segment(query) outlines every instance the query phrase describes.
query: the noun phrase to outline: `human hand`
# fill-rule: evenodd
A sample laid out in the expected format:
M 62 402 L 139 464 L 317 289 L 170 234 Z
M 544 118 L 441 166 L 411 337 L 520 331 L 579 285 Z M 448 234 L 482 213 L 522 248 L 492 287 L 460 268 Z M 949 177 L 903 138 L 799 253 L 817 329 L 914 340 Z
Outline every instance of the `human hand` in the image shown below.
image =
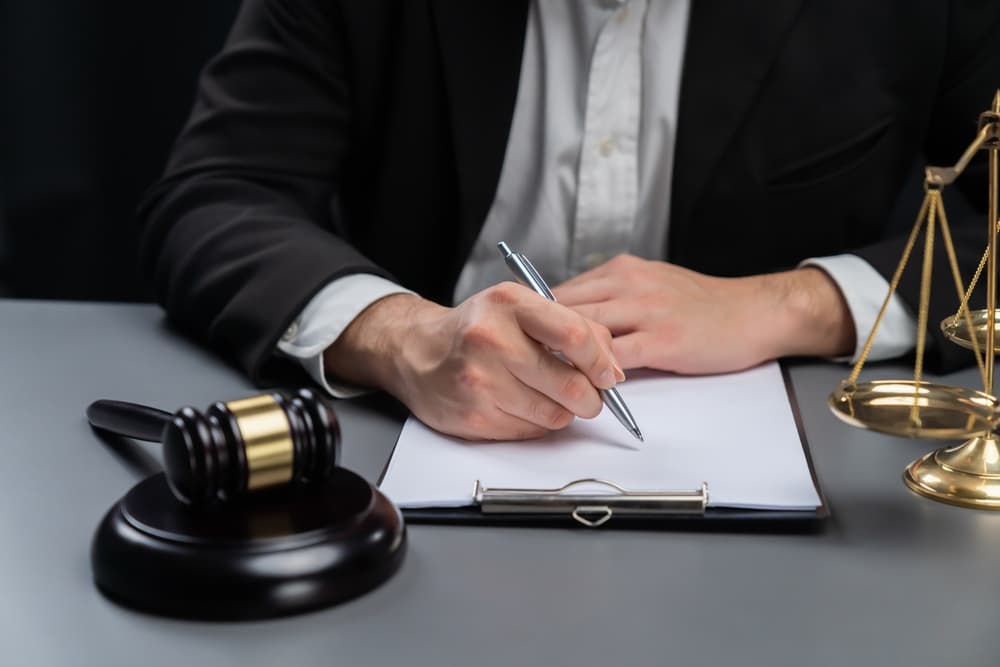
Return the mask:
M 624 368 L 646 367 L 686 374 L 708 374 L 742 370 L 775 358 L 800 355 L 833 356 L 848 354 L 854 349 L 854 323 L 839 289 L 821 269 L 810 267 L 779 273 L 737 278 L 721 278 L 702 274 L 671 264 L 623 254 L 594 269 L 574 277 L 553 290 L 558 300 L 584 316 L 609 328 L 614 336 L 612 351 Z
M 362 312 L 324 354 L 326 371 L 346 381 L 381 388 L 400 399 L 419 419 L 436 430 L 468 439 L 523 439 L 536 437 L 568 425 L 575 416 L 590 418 L 601 412 L 602 404 L 597 388 L 609 388 L 625 377 L 610 351 L 611 337 L 607 329 L 588 320 L 565 306 L 547 300 L 526 288 L 508 281 L 477 293 L 455 308 L 447 308 L 413 295 L 396 294 L 381 299 Z M 553 350 L 562 354 L 572 366 L 553 355 Z

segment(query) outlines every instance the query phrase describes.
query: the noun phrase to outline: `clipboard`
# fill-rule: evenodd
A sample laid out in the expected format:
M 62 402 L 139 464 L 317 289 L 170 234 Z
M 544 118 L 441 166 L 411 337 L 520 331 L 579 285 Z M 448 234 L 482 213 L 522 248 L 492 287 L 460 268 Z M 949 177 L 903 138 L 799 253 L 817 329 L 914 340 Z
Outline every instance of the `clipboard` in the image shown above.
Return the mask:
M 455 507 L 401 507 L 405 520 L 418 524 L 473 525 L 607 529 L 641 529 L 742 532 L 807 533 L 821 532 L 830 514 L 807 444 L 796 397 L 792 389 L 787 367 L 782 364 L 779 369 L 798 438 L 819 503 L 814 509 L 748 509 L 710 506 L 712 480 L 706 479 L 699 487 L 676 489 L 639 489 L 622 487 L 614 479 L 584 478 L 569 480 L 561 486 L 549 488 L 491 487 L 488 478 L 473 480 L 470 505 Z M 380 477 L 380 485 L 389 469 L 388 462 Z

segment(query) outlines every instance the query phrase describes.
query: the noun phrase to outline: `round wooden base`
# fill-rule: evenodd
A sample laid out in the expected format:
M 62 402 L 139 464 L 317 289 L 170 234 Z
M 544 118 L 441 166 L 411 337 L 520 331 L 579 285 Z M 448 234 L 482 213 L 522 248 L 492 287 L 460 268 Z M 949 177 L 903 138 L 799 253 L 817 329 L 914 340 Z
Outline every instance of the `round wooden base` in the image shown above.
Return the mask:
M 162 472 L 139 483 L 108 511 L 94 537 L 91 550 L 92 569 L 97 587 L 116 602 L 147 612 L 186 618 L 225 620 L 257 619 L 297 613 L 336 604 L 365 593 L 388 579 L 400 567 L 405 549 L 405 529 L 401 513 L 384 495 L 356 474 L 339 467 L 325 485 L 314 488 L 280 490 L 258 494 L 244 502 L 207 509 L 186 507 L 173 497 Z

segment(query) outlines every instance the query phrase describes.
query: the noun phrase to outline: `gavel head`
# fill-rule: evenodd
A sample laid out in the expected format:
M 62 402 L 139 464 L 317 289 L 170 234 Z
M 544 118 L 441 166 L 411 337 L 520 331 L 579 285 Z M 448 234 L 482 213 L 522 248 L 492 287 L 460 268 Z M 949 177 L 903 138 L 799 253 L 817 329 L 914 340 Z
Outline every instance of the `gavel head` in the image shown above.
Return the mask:
M 308 389 L 299 389 L 293 393 L 277 392 L 226 402 L 213 403 L 204 413 L 187 406 L 175 413 L 164 429 L 162 440 L 166 477 L 175 496 L 184 503 L 198 505 L 233 500 L 249 492 L 287 484 L 313 484 L 329 477 L 338 462 L 340 445 L 340 429 L 335 413 L 327 401 Z

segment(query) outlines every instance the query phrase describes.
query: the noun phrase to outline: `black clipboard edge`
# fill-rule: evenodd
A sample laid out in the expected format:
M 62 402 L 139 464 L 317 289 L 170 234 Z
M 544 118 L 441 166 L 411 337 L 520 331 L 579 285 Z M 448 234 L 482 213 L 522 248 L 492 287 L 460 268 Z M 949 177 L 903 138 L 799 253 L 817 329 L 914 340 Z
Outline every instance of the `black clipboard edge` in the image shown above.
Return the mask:
M 814 487 L 820 500 L 820 505 L 815 512 L 818 521 L 824 521 L 830 517 L 829 505 L 820 482 L 811 453 L 800 411 L 797 396 L 791 378 L 790 361 L 780 360 L 779 365 L 785 386 L 786 393 L 792 413 L 795 425 Z
M 605 523 L 591 530 L 625 529 L 706 532 L 730 532 L 794 534 L 822 532 L 827 515 L 825 509 L 799 511 L 710 508 L 702 515 L 626 516 L 614 516 Z M 568 515 L 558 516 L 531 514 L 484 514 L 474 507 L 460 508 L 405 508 L 401 510 L 406 521 L 413 524 L 556 528 L 570 528 L 578 530 L 587 528 Z

